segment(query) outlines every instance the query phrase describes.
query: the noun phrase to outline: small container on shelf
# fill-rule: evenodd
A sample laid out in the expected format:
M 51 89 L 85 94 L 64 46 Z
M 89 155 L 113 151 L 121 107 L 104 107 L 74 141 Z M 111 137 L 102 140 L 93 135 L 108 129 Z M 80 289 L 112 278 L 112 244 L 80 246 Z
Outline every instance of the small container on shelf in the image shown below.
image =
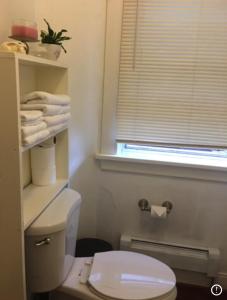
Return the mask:
M 17 40 L 29 42 L 27 41 L 37 41 L 38 37 L 38 33 L 37 26 L 36 22 L 32 21 L 24 20 L 25 19 L 22 19 L 13 21 L 11 29 L 11 38 L 13 38 Z

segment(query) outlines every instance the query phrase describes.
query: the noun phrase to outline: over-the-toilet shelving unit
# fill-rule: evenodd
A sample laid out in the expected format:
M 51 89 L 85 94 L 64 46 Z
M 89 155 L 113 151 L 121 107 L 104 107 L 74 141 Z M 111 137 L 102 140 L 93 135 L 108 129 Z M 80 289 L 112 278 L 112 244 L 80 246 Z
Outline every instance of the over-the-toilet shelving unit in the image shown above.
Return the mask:
M 18 300 L 26 300 L 25 256 L 24 249 L 24 232 L 30 225 L 42 212 L 50 203 L 62 189 L 68 185 L 68 129 L 66 128 L 54 134 L 56 141 L 56 165 L 57 179 L 55 184 L 47 186 L 37 186 L 32 184 L 31 176 L 30 153 L 31 148 L 36 145 L 21 147 L 20 122 L 19 112 L 20 108 L 20 98 L 26 93 L 36 90 L 42 90 L 52 93 L 67 94 L 68 78 L 68 67 L 57 62 L 23 54 L 3 52 L 0 55 L 0 98 L 1 104 L 0 117 L 1 121 L 0 174 L 0 201 L 1 205 L 0 214 L 0 237 L 1 241 L 0 250 L 0 264 L 1 268 L 0 283 L 0 291 L 2 299 Z M 53 139 L 53 135 L 48 137 Z

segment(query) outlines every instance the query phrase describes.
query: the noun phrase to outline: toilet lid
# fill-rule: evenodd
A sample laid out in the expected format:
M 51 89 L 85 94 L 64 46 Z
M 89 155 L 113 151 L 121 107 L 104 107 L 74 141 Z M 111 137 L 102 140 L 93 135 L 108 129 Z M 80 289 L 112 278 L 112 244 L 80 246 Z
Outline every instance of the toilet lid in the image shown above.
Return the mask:
M 122 251 L 112 251 L 108 252 L 95 254 L 91 272 L 88 281 L 93 288 L 99 293 L 105 296 L 116 299 L 141 300 L 150 299 L 161 296 L 171 291 L 175 287 L 176 279 L 172 270 L 165 264 L 151 257 L 145 255 L 132 252 Z

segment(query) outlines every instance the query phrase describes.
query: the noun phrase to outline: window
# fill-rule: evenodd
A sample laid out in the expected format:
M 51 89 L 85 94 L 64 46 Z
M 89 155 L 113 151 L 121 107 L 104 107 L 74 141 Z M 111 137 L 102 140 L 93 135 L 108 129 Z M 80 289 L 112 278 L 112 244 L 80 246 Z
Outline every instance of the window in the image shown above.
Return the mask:
M 226 158 L 226 152 L 218 149 L 227 149 L 227 2 L 223 0 L 126 0 L 114 2 L 122 3 L 118 9 L 121 13 L 120 38 L 113 34 L 111 37 L 115 43 L 119 43 L 118 73 L 115 66 L 115 79 L 112 86 L 107 84 L 110 64 L 106 64 L 106 76 L 104 88 L 116 89 L 111 93 L 104 94 L 104 107 L 108 95 L 108 101 L 113 101 L 112 111 L 114 117 L 110 118 L 109 125 L 112 121 L 111 141 L 119 142 L 118 150 L 123 149 L 127 152 L 134 151 L 145 152 L 145 147 L 140 145 L 147 145 L 146 153 L 159 152 L 180 155 L 216 156 Z M 113 51 L 113 43 L 112 47 L 107 45 L 106 61 L 111 59 L 109 52 Z M 109 130 L 104 129 L 103 134 L 107 134 Z M 112 14 L 117 13 L 113 9 Z
M 145 157 L 150 157 L 155 153 L 172 156 L 192 157 L 202 157 L 211 158 L 209 157 L 216 158 L 220 158 L 227 159 L 227 150 L 203 148 L 199 149 L 200 148 L 184 148 L 168 147 L 148 146 L 144 145 L 126 144 L 122 144 L 118 143 L 118 147 L 117 154 L 126 156 L 125 155 L 129 156 L 134 154 L 138 155 L 138 151 L 139 152 Z
M 132 144 L 125 144 L 117 143 L 117 155 L 120 157 L 135 158 L 144 160 L 144 159 L 148 160 L 157 161 L 167 162 L 188 164 L 208 166 L 218 166 L 227 167 L 227 150 L 222 149 L 196 148 L 169 147 L 157 146 L 152 146 Z

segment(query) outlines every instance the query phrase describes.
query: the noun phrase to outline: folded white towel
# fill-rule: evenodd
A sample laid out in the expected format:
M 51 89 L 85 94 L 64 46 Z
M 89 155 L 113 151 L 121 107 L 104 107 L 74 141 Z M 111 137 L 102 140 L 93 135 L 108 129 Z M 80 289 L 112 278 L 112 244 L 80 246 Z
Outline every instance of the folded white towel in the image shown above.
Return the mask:
M 37 125 L 29 126 L 23 126 L 22 125 L 21 130 L 23 137 L 26 137 L 34 134 L 42 130 L 47 128 L 47 124 L 44 122 L 42 122 Z
M 54 134 L 58 132 L 60 130 L 67 128 L 68 126 L 67 122 L 66 122 L 64 123 L 63 123 L 56 125 L 48 127 L 48 129 L 50 133 L 50 134 Z
M 43 121 L 46 122 L 47 125 L 50 126 L 56 125 L 67 122 L 70 118 L 71 114 L 69 113 L 65 113 L 67 114 L 63 114 L 52 116 L 47 116 L 43 117 Z
M 34 126 L 40 124 L 42 122 L 42 118 L 32 121 L 22 121 L 21 124 L 23 126 Z
M 22 142 L 24 146 L 28 145 L 32 145 L 39 142 L 40 140 L 40 143 L 43 139 L 47 138 L 50 133 L 51 132 L 47 129 L 43 129 L 45 130 L 42 130 L 32 135 L 27 136 L 23 138 L 22 137 Z
M 41 111 L 33 110 L 29 109 L 31 110 L 27 111 L 21 110 L 20 113 L 20 117 L 22 122 L 27 122 L 41 120 L 41 118 L 43 114 Z
M 23 103 L 27 103 L 28 102 L 34 104 L 38 104 L 42 103 L 45 104 L 64 105 L 68 105 L 70 102 L 70 98 L 68 95 L 54 94 L 49 93 L 41 91 L 34 91 L 24 96 L 24 97 L 22 100 Z
M 24 110 L 39 110 L 43 112 L 43 115 L 47 116 L 50 115 L 56 115 L 65 113 L 70 112 L 70 106 L 68 105 L 59 105 L 41 104 L 30 104 L 30 102 L 29 102 L 25 104 L 21 104 L 21 108 Z

